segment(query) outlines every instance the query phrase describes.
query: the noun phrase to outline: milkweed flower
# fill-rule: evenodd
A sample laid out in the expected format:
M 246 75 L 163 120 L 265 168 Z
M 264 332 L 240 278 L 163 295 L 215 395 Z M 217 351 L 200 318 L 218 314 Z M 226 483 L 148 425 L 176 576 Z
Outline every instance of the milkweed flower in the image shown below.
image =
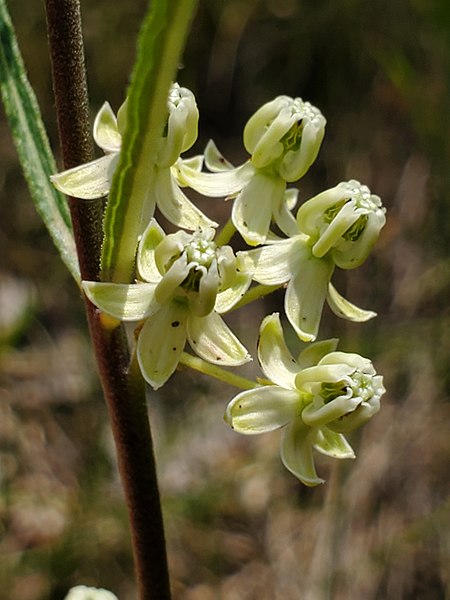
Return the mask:
M 118 600 L 117 596 L 111 592 L 104 589 L 84 586 L 85 585 L 82 585 L 71 588 L 71 589 L 65 599 L 66 600 Z
M 371 361 L 356 354 L 336 351 L 337 340 L 329 340 L 311 345 L 295 360 L 287 348 L 278 314 L 274 313 L 264 319 L 261 325 L 258 349 L 258 358 L 264 373 L 268 380 L 268 384 L 241 392 L 229 402 L 224 418 L 234 430 L 240 433 L 250 435 L 269 432 L 285 427 L 281 445 L 281 458 L 286 468 L 308 486 L 314 486 L 324 482 L 316 473 L 314 462 L 313 449 L 335 458 L 355 458 L 354 452 L 344 435 L 366 423 L 380 409 L 380 399 L 385 391 L 382 377 L 377 375 Z
M 143 235 L 138 248 L 137 267 L 140 281 L 132 284 L 123 284 L 83 281 L 83 288 L 89 299 L 104 312 L 122 321 L 141 322 L 136 349 L 138 361 L 144 378 L 156 390 L 174 373 L 187 340 L 193 352 L 209 362 L 225 366 L 235 366 L 243 364 L 251 360 L 249 353 L 227 326 L 220 315 L 236 304 L 246 292 L 251 282 L 251 272 L 247 272 L 240 258 L 236 257 L 229 246 L 217 247 L 213 241 L 214 228 L 200 229 L 190 234 L 184 231 L 166 235 L 153 218 Z
M 250 118 L 245 127 L 243 136 L 244 146 L 252 157 L 240 167 L 233 168 L 221 155 L 211 142 L 205 151 L 205 164 L 213 173 L 200 173 L 181 160 L 175 165 L 179 180 L 204 195 L 214 197 L 235 197 L 232 212 L 232 222 L 248 244 L 254 246 L 266 243 L 272 219 L 287 236 L 295 230 L 295 221 L 291 213 L 296 200 L 296 191 L 286 192 L 286 183 L 296 181 L 304 175 L 317 157 L 324 135 L 326 120 L 317 108 L 299 98 L 294 99 L 287 96 L 281 96 L 265 104 Z
M 352 179 L 325 191 L 304 203 L 298 210 L 296 220 L 296 233 L 288 239 L 276 240 L 265 246 L 242 253 L 250 263 L 254 280 L 265 285 L 287 284 L 285 299 L 286 316 L 302 341 L 314 341 L 317 337 L 323 306 L 326 299 L 334 314 L 352 321 L 362 322 L 374 317 L 376 313 L 358 308 L 340 295 L 330 281 L 336 266 L 346 269 L 355 268 L 365 261 L 385 222 L 385 211 L 378 196 L 371 194 L 369 188 Z
M 217 225 L 196 208 L 180 188 L 171 170 L 172 165 L 178 160 L 181 153 L 189 149 L 197 139 L 199 114 L 194 95 L 191 91 L 174 83 L 170 90 L 168 100 L 168 116 L 163 134 L 158 141 L 158 147 L 154 164 L 149 164 L 148 188 L 141 191 L 146 198 L 146 224 L 153 215 L 156 205 L 167 219 L 176 226 L 192 230 L 200 226 L 209 227 Z M 124 131 L 126 126 L 126 101 L 115 116 L 108 102 L 105 102 L 96 117 L 93 130 L 94 141 L 106 153 L 103 157 L 54 175 L 50 179 L 57 189 L 66 194 L 81 199 L 90 199 L 101 198 L 109 193 L 113 176 L 118 164 Z M 194 171 L 201 168 L 201 159 L 197 157 L 186 162 Z

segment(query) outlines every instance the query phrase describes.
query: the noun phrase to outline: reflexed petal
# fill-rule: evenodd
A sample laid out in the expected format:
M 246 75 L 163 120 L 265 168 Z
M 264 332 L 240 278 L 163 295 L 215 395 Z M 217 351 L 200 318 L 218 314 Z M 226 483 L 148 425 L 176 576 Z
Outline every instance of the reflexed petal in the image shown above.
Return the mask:
M 212 172 L 216 172 L 229 171 L 234 169 L 234 167 L 222 154 L 218 149 L 216 145 L 213 140 L 209 140 L 205 148 L 204 155 L 204 161 L 207 168 Z
M 122 137 L 118 129 L 116 117 L 109 103 L 105 102 L 96 116 L 93 129 L 93 136 L 96 143 L 105 153 L 119 152 L 121 148 Z
M 299 371 L 298 364 L 292 356 L 286 345 L 278 313 L 274 313 L 265 318 L 261 324 L 260 329 L 260 334 L 258 346 L 258 358 L 262 369 L 267 378 L 276 384 L 284 388 L 295 389 L 295 378 Z
M 276 285 L 284 283 L 290 280 L 293 275 L 298 269 L 297 265 L 300 261 L 300 257 L 307 251 L 310 256 L 310 250 L 304 246 L 303 239 L 299 236 L 290 239 L 279 241 L 257 249 L 242 253 L 245 257 L 247 262 L 252 265 L 252 270 L 254 270 L 253 279 L 259 283 L 266 285 Z
M 325 259 L 316 259 L 310 256 L 308 260 L 303 260 L 301 264 L 297 266 L 297 273 L 289 283 L 287 289 L 285 297 L 285 312 L 291 324 L 302 341 L 315 341 L 318 332 L 323 306 L 327 293 L 328 287 L 334 268 L 332 262 Z
M 258 434 L 272 431 L 284 426 L 298 416 L 301 402 L 297 393 L 292 390 L 288 390 L 275 386 L 265 386 L 241 392 L 230 402 L 226 410 L 225 419 L 230 426 L 236 431 L 243 434 Z
M 352 448 L 344 436 L 344 435 L 332 431 L 326 427 L 322 427 L 317 433 L 314 443 L 314 448 L 325 455 L 340 459 L 351 459 L 355 458 L 355 454 Z
M 327 354 L 335 351 L 339 341 L 336 337 L 331 339 L 315 342 L 308 345 L 305 349 L 301 351 L 297 359 L 297 363 L 302 370 L 316 365 Z
M 280 204 L 273 209 L 273 219 L 281 231 L 286 235 L 291 237 L 299 235 L 299 232 L 297 222 L 295 218 L 288 207 L 288 204 L 286 196 L 289 194 L 287 190 L 284 195 L 283 199 Z
M 292 211 L 296 205 L 298 201 L 298 197 L 299 191 L 297 188 L 290 188 L 285 191 L 284 197 L 285 196 L 284 200 L 287 207 L 290 211 Z
M 137 347 L 137 356 L 143 377 L 155 390 L 161 387 L 175 371 L 186 342 L 186 325 L 188 310 L 181 304 L 173 302 L 162 307 L 158 312 L 147 319 L 139 335 Z
M 245 186 L 255 173 L 254 168 L 249 161 L 230 171 L 225 171 L 218 173 L 202 173 L 190 168 L 183 162 L 177 162 L 174 166 L 178 172 L 177 179 L 181 182 L 181 185 L 188 186 L 203 195 L 210 197 L 223 197 L 235 195 Z
M 197 317 L 190 315 L 188 322 L 188 340 L 191 347 L 200 357 L 212 363 L 227 366 L 238 366 L 250 361 L 251 357 L 246 349 L 231 331 L 217 312 L 213 312 L 205 317 Z
M 188 158 L 179 158 L 177 162 L 180 162 L 190 168 L 198 172 L 202 170 L 204 159 L 203 155 L 198 155 Z M 171 171 L 172 175 L 176 178 L 177 176 L 178 170 L 175 166 L 171 166 Z M 183 185 L 178 180 L 179 185 Z
M 282 180 L 257 173 L 243 189 L 234 201 L 232 212 L 232 221 L 239 232 L 248 244 L 254 246 L 265 242 L 269 229 L 272 217 L 273 210 L 282 200 L 286 183 Z
M 106 196 L 110 190 L 112 178 L 119 159 L 119 153 L 114 153 L 105 156 L 83 165 L 78 166 L 73 168 L 51 176 L 50 179 L 54 186 L 63 193 L 69 196 L 82 199 L 96 199 Z
M 208 227 L 215 227 L 218 225 L 207 217 L 196 207 L 191 202 L 177 184 L 175 177 L 172 176 L 171 169 L 157 169 L 154 185 L 154 193 L 157 205 L 162 214 L 172 223 L 176 226 L 191 230 Z
M 283 463 L 288 470 L 307 486 L 315 486 L 324 482 L 324 480 L 318 477 L 315 469 L 313 457 L 312 447 L 315 437 L 315 431 L 303 424 L 300 418 L 297 419 L 288 426 L 283 437 L 281 447 L 281 458 Z
M 156 312 L 161 307 L 154 298 L 155 284 L 150 283 L 134 284 L 121 284 L 115 283 L 83 281 L 82 286 L 87 296 L 92 303 L 104 312 L 122 321 L 138 321 Z
M 146 281 L 156 283 L 160 281 L 162 275 L 157 266 L 155 259 L 155 249 L 161 241 L 165 239 L 166 235 L 155 219 L 152 219 L 149 225 L 142 235 L 139 245 L 137 257 L 137 262 L 139 275 Z
M 377 313 L 369 310 L 362 309 L 351 303 L 338 293 L 335 287 L 330 282 L 328 289 L 327 302 L 331 310 L 338 316 L 354 322 L 364 322 L 377 316 Z
M 246 273 L 236 273 L 236 275 L 232 285 L 217 294 L 215 309 L 218 313 L 222 314 L 228 311 L 236 304 L 238 303 L 245 294 L 250 286 L 252 279 L 251 275 Z

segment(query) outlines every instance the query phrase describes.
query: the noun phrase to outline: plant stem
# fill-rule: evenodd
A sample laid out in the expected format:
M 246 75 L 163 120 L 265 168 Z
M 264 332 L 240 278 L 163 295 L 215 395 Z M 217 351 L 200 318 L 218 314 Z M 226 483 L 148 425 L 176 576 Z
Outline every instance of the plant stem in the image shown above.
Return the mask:
M 46 0 L 47 29 L 52 67 L 53 85 L 57 107 L 57 120 L 64 167 L 68 169 L 94 159 L 93 143 L 90 131 L 89 112 L 79 0 Z M 100 252 L 102 240 L 103 203 L 98 201 L 80 201 L 69 197 L 69 202 L 82 278 L 98 280 Z M 86 238 L 90 243 L 85 243 Z
M 130 362 L 127 342 L 122 326 L 109 329 L 102 324 L 99 311 L 85 299 L 88 322 L 96 356 L 101 382 L 109 412 L 123 486 L 130 519 L 139 600 L 170 600 L 170 591 L 162 517 L 150 427 L 147 414 L 144 383 L 135 364 Z M 48 34 L 50 47 L 58 124 L 65 169 L 90 160 L 93 156 L 88 113 L 88 103 L 79 0 L 46 0 Z M 102 205 L 99 201 L 88 202 L 71 199 L 70 207 L 82 279 L 97 280 L 99 272 L 99 258 L 102 235 Z

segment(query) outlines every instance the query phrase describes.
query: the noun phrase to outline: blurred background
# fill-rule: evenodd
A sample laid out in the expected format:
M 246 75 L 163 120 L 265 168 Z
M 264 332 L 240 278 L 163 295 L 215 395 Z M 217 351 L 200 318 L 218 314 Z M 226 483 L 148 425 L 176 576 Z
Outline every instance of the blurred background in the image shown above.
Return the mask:
M 350 177 L 367 184 L 388 208 L 388 222 L 370 259 L 357 271 L 335 274 L 336 287 L 356 304 L 378 311 L 378 319 L 354 326 L 325 311 L 320 337 L 340 337 L 340 348 L 372 357 L 387 386 L 381 412 L 363 429 L 350 437 L 358 458 L 344 463 L 317 456 L 317 467 L 327 484 L 315 489 L 306 488 L 284 469 L 278 456 L 279 432 L 249 438 L 233 433 L 222 420 L 223 411 L 236 390 L 191 372 L 178 372 L 157 396 L 149 393 L 166 526 L 174 600 L 375 600 L 442 600 L 450 598 L 449 370 L 450 206 L 450 5 L 447 0 L 201 0 L 177 81 L 195 91 L 201 115 L 200 138 L 193 151 L 199 153 L 211 136 L 231 162 L 238 164 L 247 158 L 240 137 L 247 118 L 263 103 L 280 94 L 302 97 L 319 107 L 328 119 L 327 132 L 318 160 L 299 185 L 301 201 Z M 106 412 L 99 387 L 79 293 L 59 259 L 28 195 L 4 117 L 0 115 L 0 596 L 6 600 L 62 600 L 70 586 L 82 583 L 110 589 L 122 600 L 135 600 L 128 528 Z M 92 117 L 107 98 L 116 111 L 122 102 L 134 57 L 136 37 L 147 1 L 112 3 L 108 0 L 83 0 L 82 5 Z M 36 91 L 54 151 L 59 159 L 42 2 L 32 0 L 8 0 L 31 82 Z M 248 309 L 231 314 L 229 320 L 253 353 L 256 345 L 256 327 L 266 313 L 282 309 L 282 292 Z M 202 200 L 201 207 L 216 219 L 224 216 L 228 207 L 219 200 Z M 256 363 L 245 370 L 249 378 L 259 374 Z M 299 349 L 291 335 L 292 351 Z

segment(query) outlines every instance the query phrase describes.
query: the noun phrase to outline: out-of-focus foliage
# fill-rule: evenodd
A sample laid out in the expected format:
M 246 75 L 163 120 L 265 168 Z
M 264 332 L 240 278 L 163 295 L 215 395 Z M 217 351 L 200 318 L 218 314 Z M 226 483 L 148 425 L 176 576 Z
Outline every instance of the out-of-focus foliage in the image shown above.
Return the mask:
M 317 0 L 205 0 L 200 4 L 178 80 L 195 92 L 200 110 L 202 138 L 194 150 L 200 152 L 210 136 L 236 165 L 246 156 L 240 138 L 243 124 L 258 106 L 279 94 L 304 97 L 320 108 L 328 119 L 327 133 L 319 158 L 300 186 L 301 201 L 350 177 L 366 183 L 388 208 L 388 222 L 372 257 L 360 270 L 342 275 L 336 287 L 359 305 L 377 310 L 380 317 L 363 325 L 347 324 L 328 314 L 320 335 L 341 337 L 340 348 L 372 357 L 388 388 L 380 414 L 352 442 L 358 458 L 330 471 L 330 460 L 319 465 L 328 482 L 318 490 L 305 489 L 280 466 L 277 433 L 249 439 L 233 434 L 221 420 L 224 407 L 234 391 L 192 373 L 179 373 L 160 395 L 148 397 L 156 438 L 175 600 L 307 598 L 318 599 L 440 600 L 450 594 L 448 532 L 450 527 L 448 410 L 449 316 L 450 263 L 447 248 L 450 229 L 450 46 L 450 6 L 446 0 L 345 1 Z M 60 600 L 71 586 L 82 583 L 112 590 L 122 600 L 134 600 L 127 526 L 104 407 L 91 358 L 80 300 L 32 206 L 2 117 L 0 157 L 0 467 L 0 587 L 7 600 Z M 108 98 L 115 110 L 121 105 L 134 54 L 135 38 L 147 2 L 121 3 L 82 1 L 92 113 Z M 55 151 L 57 146 L 42 4 L 11 0 L 9 4 L 31 81 L 35 87 Z M 284 294 L 278 293 L 250 312 L 231 315 L 243 341 L 254 351 L 254 329 L 266 312 L 279 309 Z M 200 207 L 214 218 L 225 212 L 221 201 L 207 200 Z M 259 371 L 255 365 L 246 368 L 249 376 Z

